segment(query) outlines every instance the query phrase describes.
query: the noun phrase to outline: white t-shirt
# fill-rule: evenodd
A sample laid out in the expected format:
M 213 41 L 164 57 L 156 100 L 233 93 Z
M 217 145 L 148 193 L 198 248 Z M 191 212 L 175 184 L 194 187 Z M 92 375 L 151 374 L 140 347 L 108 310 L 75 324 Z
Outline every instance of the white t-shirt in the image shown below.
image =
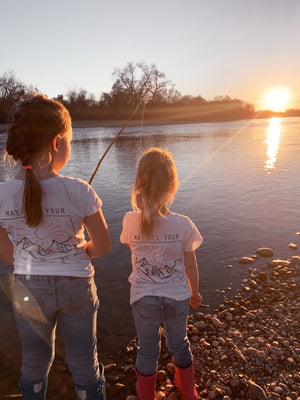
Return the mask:
M 18 274 L 39 275 L 52 275 L 86 277 L 92 276 L 95 272 L 90 259 L 85 250 L 86 244 L 83 225 L 85 217 L 93 214 L 99 210 L 102 204 L 99 198 L 90 185 L 80 179 L 70 178 L 59 175 L 48 179 L 40 180 L 42 191 L 42 203 L 43 221 L 39 226 L 32 228 L 27 226 L 22 208 L 24 185 L 24 180 L 10 179 L 0 184 L 0 225 L 7 231 L 8 235 L 14 246 L 14 273 Z
M 148 240 L 141 237 L 139 220 L 140 216 L 140 211 L 134 211 L 126 214 L 123 220 L 123 228 L 120 239 L 122 243 L 129 244 L 132 254 L 132 272 L 129 277 L 129 282 L 131 283 L 130 302 L 132 304 L 144 296 L 155 296 L 168 297 L 179 301 L 189 298 L 191 294 L 185 271 L 184 260 L 184 252 L 189 252 L 193 251 L 200 246 L 203 240 L 197 228 L 189 218 L 175 213 L 170 213 L 163 217 L 156 217 L 153 231 L 152 238 Z

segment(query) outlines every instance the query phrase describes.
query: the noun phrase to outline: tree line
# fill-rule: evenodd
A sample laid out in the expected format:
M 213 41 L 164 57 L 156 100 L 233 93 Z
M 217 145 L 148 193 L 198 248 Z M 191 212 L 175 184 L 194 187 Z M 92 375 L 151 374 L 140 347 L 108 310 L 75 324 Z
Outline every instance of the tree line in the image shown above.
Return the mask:
M 233 99 L 228 96 L 217 96 L 212 100 L 207 100 L 200 96 L 182 95 L 175 87 L 174 83 L 166 77 L 165 73 L 159 71 L 155 64 L 148 65 L 143 62 L 136 63 L 130 62 L 123 68 L 117 68 L 112 72 L 113 82 L 110 93 L 103 92 L 99 99 L 84 89 L 70 90 L 64 95 L 59 93 L 55 98 L 63 103 L 69 111 L 74 120 L 104 120 L 127 119 L 134 107 L 141 98 L 147 88 L 152 85 L 145 99 L 146 105 L 144 119 L 149 120 L 167 120 L 193 122 L 225 121 L 229 120 L 254 118 L 257 114 L 253 105 L 240 99 Z M 8 71 L 0 76 L 0 123 L 7 122 L 10 111 L 14 105 L 21 99 L 32 96 L 39 89 L 26 85 L 18 79 L 13 71 Z M 135 115 L 138 120 L 141 116 L 141 110 Z M 297 112 L 299 110 L 289 110 Z

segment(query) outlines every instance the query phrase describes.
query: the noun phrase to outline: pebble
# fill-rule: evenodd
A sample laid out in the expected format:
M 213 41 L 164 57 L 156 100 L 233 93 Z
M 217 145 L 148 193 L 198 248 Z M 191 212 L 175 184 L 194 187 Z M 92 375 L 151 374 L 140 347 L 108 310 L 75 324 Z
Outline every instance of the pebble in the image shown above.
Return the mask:
M 270 248 L 260 248 L 256 250 L 256 254 L 260 256 L 265 258 L 272 257 L 273 257 L 273 250 Z
M 166 376 L 166 372 L 163 370 L 158 370 L 157 373 L 157 381 L 162 381 L 164 380 Z
M 116 364 L 114 363 L 110 363 L 112 364 L 108 364 L 104 366 L 104 369 L 105 373 L 106 373 L 112 370 L 116 367 Z
M 215 317 L 211 318 L 211 320 L 212 324 L 218 328 L 221 327 L 222 323 L 217 317 Z
M 171 362 L 170 361 L 167 365 L 167 370 L 170 372 L 174 370 L 174 364 Z
M 165 393 L 162 391 L 157 391 L 156 398 L 158 400 L 164 400 L 165 398 Z
M 248 265 L 253 263 L 254 261 L 255 260 L 251 257 L 242 257 L 241 259 L 240 257 L 239 264 L 244 265 Z
M 249 391 L 251 394 L 251 398 L 254 400 L 254 399 L 263 400 L 267 400 L 267 397 L 265 392 L 261 387 L 251 380 L 249 380 L 248 383 L 249 387 Z
M 290 243 L 288 246 L 292 249 L 297 250 L 298 248 L 298 246 L 294 243 Z
M 224 297 L 223 303 L 212 314 L 197 312 L 189 316 L 188 332 L 194 359 L 195 381 L 200 399 L 222 400 L 300 400 L 300 340 L 299 336 L 300 324 L 300 256 L 294 256 L 287 260 L 274 260 L 249 272 L 249 279 L 244 282 L 240 289 L 231 294 L 231 298 Z M 174 384 L 174 365 L 163 335 L 157 378 L 157 398 L 161 400 L 182 400 Z M 120 374 L 118 384 L 125 384 L 128 396 L 125 400 L 136 400 L 134 386 L 136 378 L 132 368 L 125 374 Z M 130 365 L 136 356 L 137 341 L 135 338 L 130 345 L 133 349 L 129 355 L 125 352 L 123 366 Z M 121 397 L 107 397 L 113 400 L 117 400 Z M 112 387 L 117 383 L 110 382 Z M 107 381 L 111 380 L 107 375 Z M 127 361 L 130 356 L 131 362 Z

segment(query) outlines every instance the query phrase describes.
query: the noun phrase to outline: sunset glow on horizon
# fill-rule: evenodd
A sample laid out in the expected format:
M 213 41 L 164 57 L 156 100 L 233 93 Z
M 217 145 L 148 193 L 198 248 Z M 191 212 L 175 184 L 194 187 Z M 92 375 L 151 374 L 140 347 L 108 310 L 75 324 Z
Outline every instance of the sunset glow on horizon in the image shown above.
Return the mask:
M 264 100 L 265 104 L 265 108 L 270 110 L 273 111 L 282 112 L 289 108 L 291 108 L 290 103 L 290 94 L 288 89 L 286 88 L 280 88 L 276 89 L 272 89 L 268 91 L 266 95 Z
M 0 34 L 0 45 L 3 50 L 0 65 L 0 75 L 12 70 L 23 83 L 34 87 L 51 98 L 60 94 L 67 95 L 70 91 L 84 89 L 98 100 L 102 93 L 110 93 L 114 80 L 113 71 L 124 68 L 129 62 L 143 62 L 148 65 L 154 64 L 174 85 L 175 89 L 182 95 L 200 96 L 209 101 L 220 96 L 238 99 L 254 105 L 256 111 L 264 110 L 281 111 L 285 109 L 300 109 L 300 53 L 296 51 L 300 38 L 299 20 L 300 16 L 300 0 L 290 0 L 286 2 L 280 0 L 265 1 L 259 0 L 188 0 L 184 2 L 179 0 L 151 1 L 128 0 L 75 2 L 70 0 L 45 2 L 31 0 L 19 6 L 16 2 L 2 0 Z M 28 21 L 35 21 L 34 25 L 28 27 Z M 288 89 L 288 96 L 279 90 Z

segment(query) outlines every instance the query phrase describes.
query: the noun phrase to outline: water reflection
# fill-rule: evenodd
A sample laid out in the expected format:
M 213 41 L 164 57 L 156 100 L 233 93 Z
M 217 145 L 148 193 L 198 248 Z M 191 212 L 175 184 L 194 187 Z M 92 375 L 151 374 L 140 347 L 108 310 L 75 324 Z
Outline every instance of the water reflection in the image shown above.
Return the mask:
M 251 254 L 259 247 L 270 247 L 282 258 L 290 258 L 294 253 L 285 243 L 293 232 L 299 232 L 299 191 L 294 183 L 299 181 L 300 168 L 298 154 L 300 143 L 300 117 L 265 120 L 257 120 L 204 124 L 161 126 L 147 126 L 143 128 L 142 149 L 152 146 L 166 147 L 173 153 L 178 170 L 180 185 L 171 210 L 190 216 L 204 237 L 204 241 L 197 254 L 200 273 L 201 290 L 205 303 L 210 305 L 210 311 L 219 306 L 222 290 L 229 286 L 234 290 L 240 281 L 248 276 L 248 270 L 240 267 L 236 259 Z M 138 129 L 129 127 L 111 149 L 101 165 L 93 181 L 93 187 L 103 202 L 103 211 L 111 233 L 112 249 L 106 256 L 94 260 L 98 293 L 101 297 L 102 307 L 99 317 L 102 350 L 109 349 L 109 355 L 119 353 L 120 339 L 125 346 L 135 334 L 129 303 L 130 250 L 119 242 L 124 214 L 131 209 L 130 200 L 131 186 L 135 177 L 137 160 L 140 154 Z M 100 158 L 118 132 L 116 128 L 74 129 L 71 159 L 60 173 L 89 180 Z M 281 174 L 272 174 L 272 180 L 268 175 L 279 163 L 279 144 L 281 154 L 286 155 L 280 160 Z M 5 179 L 9 168 L 0 166 L 0 182 Z M 0 133 L 0 151 L 5 147 L 6 135 Z M 256 169 L 263 163 L 264 169 Z M 215 289 L 221 290 L 217 296 Z M 263 267 L 259 261 L 258 269 Z M 230 269 L 225 265 L 233 265 Z M 16 170 L 9 172 L 14 175 Z
M 277 155 L 279 148 L 280 137 L 281 133 L 280 128 L 280 119 L 276 117 L 270 119 L 268 129 L 268 136 L 266 142 L 268 147 L 267 150 L 267 159 L 265 163 L 265 170 L 266 170 L 269 175 L 271 171 L 271 170 L 275 168 L 276 161 L 277 159 Z

